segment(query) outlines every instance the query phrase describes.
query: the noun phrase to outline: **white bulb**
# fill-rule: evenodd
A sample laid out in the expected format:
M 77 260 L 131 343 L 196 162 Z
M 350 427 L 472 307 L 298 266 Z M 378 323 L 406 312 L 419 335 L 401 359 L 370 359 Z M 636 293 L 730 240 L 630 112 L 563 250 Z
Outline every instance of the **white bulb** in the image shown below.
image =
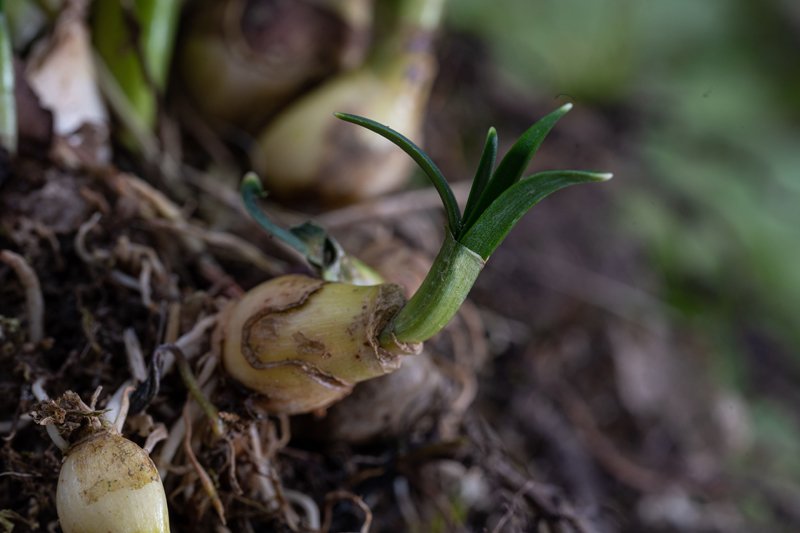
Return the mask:
M 169 533 L 169 523 L 166 497 L 157 469 L 147 453 L 133 442 L 118 435 L 104 431 L 91 436 L 75 445 L 67 454 L 59 476 L 57 492 L 57 510 L 63 533 Z

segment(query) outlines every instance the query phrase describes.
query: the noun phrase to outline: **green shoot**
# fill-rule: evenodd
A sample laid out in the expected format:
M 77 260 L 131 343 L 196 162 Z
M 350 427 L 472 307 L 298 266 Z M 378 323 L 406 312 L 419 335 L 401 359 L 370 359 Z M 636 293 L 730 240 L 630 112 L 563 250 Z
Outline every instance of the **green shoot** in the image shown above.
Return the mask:
M 4 2 L 0 2 L 0 145 L 11 154 L 15 154 L 17 149 L 17 114 L 14 89 L 15 83 L 14 65 L 12 51 L 11 38 L 6 18 Z
M 246 210 L 259 225 L 270 234 L 303 256 L 308 264 L 326 281 L 338 281 L 361 285 L 373 285 L 382 283 L 383 279 L 370 268 L 344 251 L 340 244 L 321 227 L 313 223 L 309 222 L 287 229 L 282 228 L 270 220 L 258 204 L 258 199 L 268 196 L 255 172 L 248 172 L 241 182 L 240 191 Z
M 566 170 L 544 171 L 522 178 L 528 164 L 550 130 L 572 106 L 568 104 L 546 116 L 525 132 L 493 170 L 498 148 L 497 134 L 493 128 L 489 130 L 465 209 L 463 219 L 448 182 L 433 161 L 414 143 L 398 132 L 370 119 L 349 114 L 335 113 L 338 118 L 376 132 L 402 149 L 421 167 L 439 194 L 446 214 L 447 230 L 444 242 L 427 276 L 418 290 L 379 333 L 379 342 L 386 349 L 424 341 L 436 334 L 451 320 L 467 296 L 487 260 L 523 215 L 540 201 L 557 190 L 579 183 L 607 181 L 613 175 L 606 173 Z M 286 230 L 273 224 L 258 207 L 257 198 L 264 195 L 260 180 L 251 172 L 242 182 L 242 193 L 247 210 L 267 231 L 302 254 L 325 280 L 361 284 L 379 283 L 380 279 L 375 275 L 366 283 L 358 281 L 367 267 L 344 253 L 339 245 L 320 227 L 309 224 Z
M 446 179 L 431 160 L 419 147 L 399 133 L 374 121 L 353 115 L 335 114 L 339 118 L 372 130 L 396 144 L 418 163 L 439 193 L 446 211 L 448 232 L 443 245 L 428 275 L 420 288 L 381 334 L 381 342 L 386 345 L 396 342 L 414 343 L 426 340 L 446 325 L 463 302 L 486 261 L 524 214 L 545 197 L 562 188 L 579 183 L 606 181 L 611 178 L 612 174 L 581 171 L 553 171 L 543 172 L 521 179 L 530 161 L 555 123 L 572 108 L 572 104 L 566 104 L 538 121 L 521 136 L 492 173 L 497 151 L 497 136 L 493 128 L 489 131 L 465 210 L 462 218 Z
M 611 178 L 612 174 L 581 171 L 546 171 L 527 177 L 504 190 L 496 200 L 482 213 L 478 224 L 474 225 L 458 240 L 465 246 L 479 255 L 485 260 L 492 254 L 520 218 L 532 207 L 547 196 L 558 190 L 574 184 L 605 181 Z
M 253 172 L 246 174 L 241 183 L 240 190 L 243 201 L 248 212 L 257 223 L 270 234 L 277 238 L 300 254 L 305 257 L 309 257 L 309 250 L 306 243 L 288 230 L 281 227 L 270 220 L 259 206 L 257 202 L 259 198 L 263 198 L 267 196 L 266 192 L 263 188 L 259 179 Z
M 532 126 L 519 138 L 501 161 L 486 187 L 482 192 L 473 210 L 466 214 L 462 226 L 462 232 L 468 231 L 478 218 L 499 195 L 519 180 L 544 139 L 558 120 L 562 117 L 573 107 L 568 103 L 538 121 Z
M 446 179 L 432 160 L 413 142 L 398 132 L 373 120 L 355 115 L 344 113 L 333 113 L 336 117 L 348 122 L 364 127 L 381 135 L 395 144 L 408 154 L 422 169 L 438 192 L 444 206 L 450 231 L 455 234 L 459 232 L 460 226 L 461 214 L 453 193 Z
M 469 195 L 464 214 L 465 219 L 469 218 L 471 214 L 476 210 L 478 202 L 489 181 L 496 159 L 498 147 L 498 142 L 496 130 L 490 127 L 487 137 L 484 148 Z

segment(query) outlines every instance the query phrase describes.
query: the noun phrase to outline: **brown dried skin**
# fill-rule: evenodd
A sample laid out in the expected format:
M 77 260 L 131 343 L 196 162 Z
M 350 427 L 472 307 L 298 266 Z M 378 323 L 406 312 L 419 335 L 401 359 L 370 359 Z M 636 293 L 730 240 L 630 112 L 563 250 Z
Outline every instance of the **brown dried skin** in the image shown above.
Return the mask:
M 223 356 L 226 369 L 231 376 L 249 388 L 263 394 L 263 408 L 276 413 L 297 414 L 321 409 L 349 394 L 354 384 L 396 370 L 400 363 L 399 355 L 418 352 L 419 346 L 396 346 L 389 351 L 378 345 L 377 336 L 385 325 L 405 303 L 401 288 L 392 284 L 357 286 L 340 283 L 329 283 L 301 275 L 287 275 L 266 282 L 253 289 L 232 307 L 224 326 Z

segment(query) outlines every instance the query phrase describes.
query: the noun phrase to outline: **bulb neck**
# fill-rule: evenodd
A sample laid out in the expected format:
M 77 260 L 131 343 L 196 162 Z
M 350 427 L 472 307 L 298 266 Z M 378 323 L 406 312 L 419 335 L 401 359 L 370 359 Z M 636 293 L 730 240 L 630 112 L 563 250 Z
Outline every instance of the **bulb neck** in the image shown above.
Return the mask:
M 434 31 L 438 28 L 442 15 L 446 0 L 402 0 L 399 10 L 399 23 L 400 27 L 413 28 L 426 31 Z
M 444 6 L 446 0 L 402 0 L 398 5 L 392 29 L 387 34 L 380 42 L 367 63 L 376 72 L 386 72 L 399 65 L 403 69 L 403 64 L 408 63 L 409 58 L 426 57 L 432 54 L 434 37 L 440 23 Z

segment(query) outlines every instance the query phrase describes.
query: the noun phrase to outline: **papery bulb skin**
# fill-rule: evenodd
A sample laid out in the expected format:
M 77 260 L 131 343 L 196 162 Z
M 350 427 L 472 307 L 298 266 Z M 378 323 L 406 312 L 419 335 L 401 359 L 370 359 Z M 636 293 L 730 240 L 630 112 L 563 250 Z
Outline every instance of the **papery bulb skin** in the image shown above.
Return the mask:
M 300 275 L 286 275 L 266 282 L 251 290 L 228 310 L 223 329 L 223 360 L 226 371 L 239 382 L 262 395 L 262 407 L 273 413 L 295 414 L 320 410 L 349 394 L 356 383 L 394 371 L 400 366 L 400 355 L 418 353 L 420 345 L 395 345 L 388 348 L 380 345 L 377 338 L 383 328 L 406 302 L 400 287 L 392 284 L 364 286 L 328 282 Z
M 158 472 L 148 453 L 131 441 L 119 435 L 106 431 L 100 431 L 73 445 L 68 451 L 59 475 L 56 502 L 61 527 L 64 533 L 163 533 L 170 532 L 166 495 Z

